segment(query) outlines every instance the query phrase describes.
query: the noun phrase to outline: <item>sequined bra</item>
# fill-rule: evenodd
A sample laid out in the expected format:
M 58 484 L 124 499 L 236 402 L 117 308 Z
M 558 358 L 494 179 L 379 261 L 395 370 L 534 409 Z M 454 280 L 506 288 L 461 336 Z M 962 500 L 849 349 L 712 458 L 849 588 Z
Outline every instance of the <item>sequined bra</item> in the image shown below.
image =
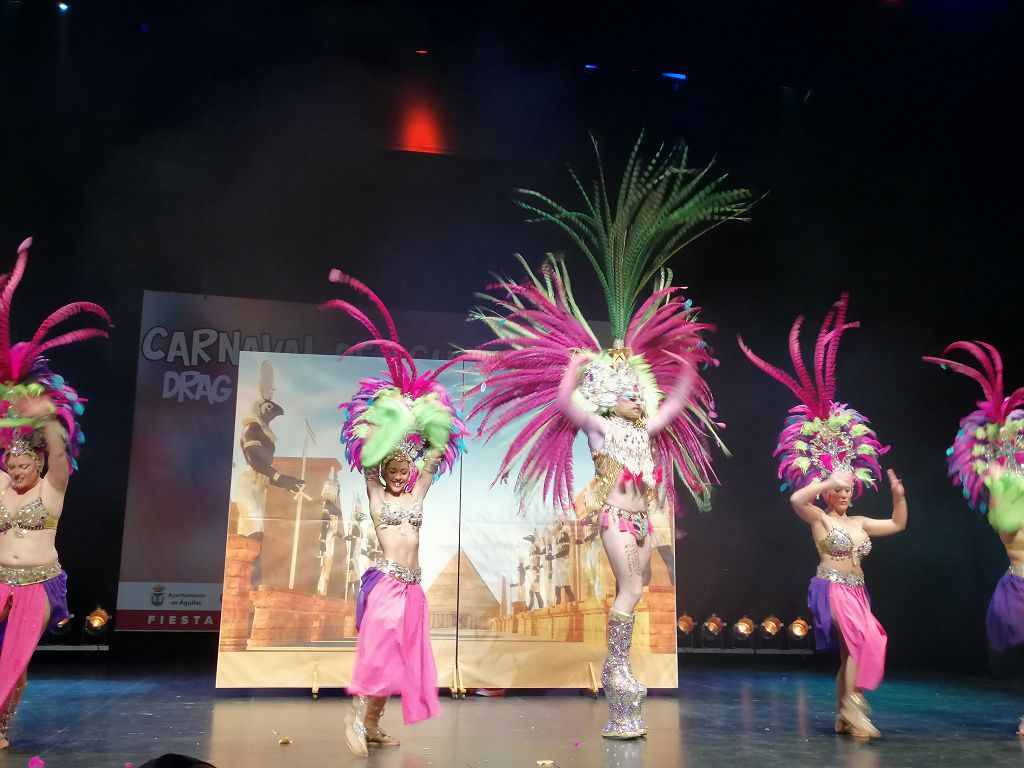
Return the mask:
M 37 497 L 21 506 L 13 515 L 0 500 L 0 535 L 13 530 L 16 537 L 24 537 L 24 531 L 56 530 L 58 525 L 58 519 L 49 515 L 41 499 Z
M 660 475 L 655 468 L 649 436 L 645 427 L 616 416 L 606 418 L 607 427 L 604 444 L 601 449 L 593 454 L 596 475 L 590 486 L 593 505 L 599 507 L 619 482 L 632 482 L 639 486 L 645 486 L 649 495 L 653 492 L 653 488 L 660 480 Z
M 423 516 L 423 503 L 418 501 L 406 506 L 386 499 L 382 505 L 378 516 L 377 527 L 396 527 L 406 522 L 416 529 L 421 528 Z
M 836 560 L 851 559 L 855 565 L 859 564 L 870 552 L 872 547 L 871 539 L 865 533 L 865 539 L 855 546 L 851 536 L 843 528 L 832 526 L 827 536 L 817 542 L 818 551 Z

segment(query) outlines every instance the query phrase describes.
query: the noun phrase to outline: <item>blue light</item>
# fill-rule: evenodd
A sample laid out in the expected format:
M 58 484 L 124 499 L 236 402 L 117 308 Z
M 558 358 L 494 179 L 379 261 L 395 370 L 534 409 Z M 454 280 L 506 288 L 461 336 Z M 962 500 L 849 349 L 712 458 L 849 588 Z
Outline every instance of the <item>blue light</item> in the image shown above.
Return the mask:
M 663 72 L 661 76 L 674 80 L 685 81 L 687 78 L 686 74 L 681 73 Z
M 589 70 L 595 70 L 599 69 L 599 65 L 590 64 L 586 64 L 585 66 L 584 64 L 584 69 Z
M 66 3 L 62 2 L 57 4 L 57 7 L 60 13 L 63 14 L 67 13 L 70 9 L 70 5 Z

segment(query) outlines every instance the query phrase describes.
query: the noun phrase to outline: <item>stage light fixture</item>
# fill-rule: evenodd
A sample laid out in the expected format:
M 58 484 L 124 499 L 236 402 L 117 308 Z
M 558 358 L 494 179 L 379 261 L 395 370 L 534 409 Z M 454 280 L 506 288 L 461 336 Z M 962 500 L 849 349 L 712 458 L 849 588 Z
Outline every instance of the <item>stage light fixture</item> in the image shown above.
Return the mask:
M 599 66 L 594 64 L 585 64 L 584 67 L 585 70 L 595 70 L 599 69 Z
M 51 630 L 49 634 L 50 637 L 55 640 L 61 640 L 66 638 L 70 633 L 72 626 L 72 621 L 74 618 L 74 614 L 69 614 L 66 618 L 57 623 Z
M 733 647 L 739 648 L 750 647 L 753 636 L 756 626 L 755 622 L 748 616 L 745 615 L 735 623 L 732 630 Z
M 810 641 L 810 625 L 803 619 L 798 617 L 789 625 L 788 634 L 789 642 L 791 648 L 807 648 Z
M 716 614 L 712 614 L 703 624 L 701 629 L 702 643 L 703 647 L 714 647 L 721 648 L 723 644 L 723 634 L 727 624 Z
M 785 625 L 777 616 L 771 614 L 760 623 L 758 630 L 758 635 L 760 647 L 765 648 L 779 648 L 781 643 L 782 631 Z
M 62 14 L 66 14 L 70 9 L 70 5 L 67 3 L 61 2 L 57 4 L 58 11 Z
M 678 81 L 683 81 L 687 80 L 687 76 L 683 73 L 663 72 L 662 76 L 666 78 Z
M 92 643 L 99 644 L 104 640 L 109 629 L 111 617 L 110 614 L 99 606 L 86 617 L 83 628 L 84 632 L 84 638 Z
M 692 648 L 694 640 L 694 631 L 696 627 L 696 621 L 685 612 L 678 618 L 677 626 L 680 636 L 680 641 L 683 646 Z

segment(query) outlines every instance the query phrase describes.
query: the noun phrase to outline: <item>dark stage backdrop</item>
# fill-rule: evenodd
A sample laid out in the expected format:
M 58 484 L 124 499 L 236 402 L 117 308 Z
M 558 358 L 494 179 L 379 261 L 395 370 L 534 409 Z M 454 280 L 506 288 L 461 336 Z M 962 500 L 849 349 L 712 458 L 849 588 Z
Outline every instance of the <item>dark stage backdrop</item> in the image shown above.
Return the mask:
M 1003 349 L 1012 386 L 1024 383 L 1020 308 L 1013 291 L 1022 249 L 1018 220 L 1019 139 L 1020 77 L 1003 3 L 935 3 L 931 12 L 886 2 L 844 19 L 824 18 L 819 3 L 793 3 L 809 15 L 765 18 L 765 9 L 652 17 L 650 34 L 614 35 L 636 19 L 529 15 L 538 8 L 501 9 L 485 24 L 478 15 L 425 19 L 406 3 L 379 3 L 373 16 L 345 16 L 338 4 L 296 4 L 240 13 L 234 4 L 129 7 L 80 3 L 59 19 L 49 4 L 7 3 L 0 8 L 0 250 L 9 264 L 22 237 L 36 236 L 30 267 L 15 304 L 14 335 L 24 339 L 48 311 L 67 300 L 89 297 L 109 307 L 117 326 L 110 342 L 58 352 L 54 365 L 93 400 L 84 419 L 89 438 L 58 537 L 76 613 L 115 602 L 142 290 L 146 289 L 308 302 L 329 298 L 323 277 L 333 265 L 358 275 L 395 308 L 465 312 L 493 271 L 514 271 L 517 250 L 537 264 L 547 250 L 568 250 L 584 308 L 592 316 L 603 309 L 589 270 L 555 231 L 526 223 L 511 201 L 519 185 L 571 197 L 566 160 L 588 177 L 593 169 L 588 131 L 598 137 L 612 173 L 642 128 L 651 142 L 686 137 L 695 163 L 711 161 L 762 197 L 747 224 L 729 225 L 696 243 L 672 265 L 719 330 L 714 342 L 723 364 L 710 375 L 733 457 L 716 463 L 723 484 L 711 515 L 688 514 L 679 558 L 680 604 L 699 619 L 713 610 L 725 616 L 803 613 L 806 584 L 817 560 L 810 536 L 779 492 L 771 452 L 791 397 L 747 363 L 734 344 L 737 331 L 765 358 L 784 363 L 788 326 L 799 312 L 808 312 L 807 336 L 844 288 L 863 327 L 846 335 L 840 355 L 839 395 L 871 417 L 908 489 L 910 528 L 897 538 L 879 541 L 866 566 L 875 608 L 890 634 L 893 663 L 974 672 L 986 669 L 982 617 L 1005 560 L 994 535 L 945 480 L 944 451 L 978 394 L 973 384 L 920 362 L 956 338 L 982 338 Z M 856 503 L 865 515 L 887 512 L 885 489 Z M 400 32 L 389 33 L 389 16 L 407 19 Z M 683 68 L 685 83 L 659 76 Z

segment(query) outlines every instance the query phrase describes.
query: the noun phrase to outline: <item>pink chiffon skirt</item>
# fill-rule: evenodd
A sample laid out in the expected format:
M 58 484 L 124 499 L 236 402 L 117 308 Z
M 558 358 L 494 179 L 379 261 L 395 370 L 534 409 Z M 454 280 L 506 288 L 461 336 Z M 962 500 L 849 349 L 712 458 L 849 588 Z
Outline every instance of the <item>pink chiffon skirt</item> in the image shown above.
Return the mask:
M 837 629 L 857 666 L 856 687 L 869 690 L 876 689 L 884 677 L 884 666 L 887 642 L 886 632 L 871 611 L 867 589 L 862 586 L 854 587 L 815 577 L 811 582 L 808 594 L 808 603 L 813 615 L 817 650 L 838 650 Z
M 368 595 L 358 634 L 355 667 L 352 681 L 347 690 L 350 695 L 375 696 L 401 695 L 404 723 L 409 724 L 440 715 L 437 682 L 437 673 L 430 643 L 428 610 L 424 592 L 419 584 L 408 584 L 383 573 L 374 583 Z

